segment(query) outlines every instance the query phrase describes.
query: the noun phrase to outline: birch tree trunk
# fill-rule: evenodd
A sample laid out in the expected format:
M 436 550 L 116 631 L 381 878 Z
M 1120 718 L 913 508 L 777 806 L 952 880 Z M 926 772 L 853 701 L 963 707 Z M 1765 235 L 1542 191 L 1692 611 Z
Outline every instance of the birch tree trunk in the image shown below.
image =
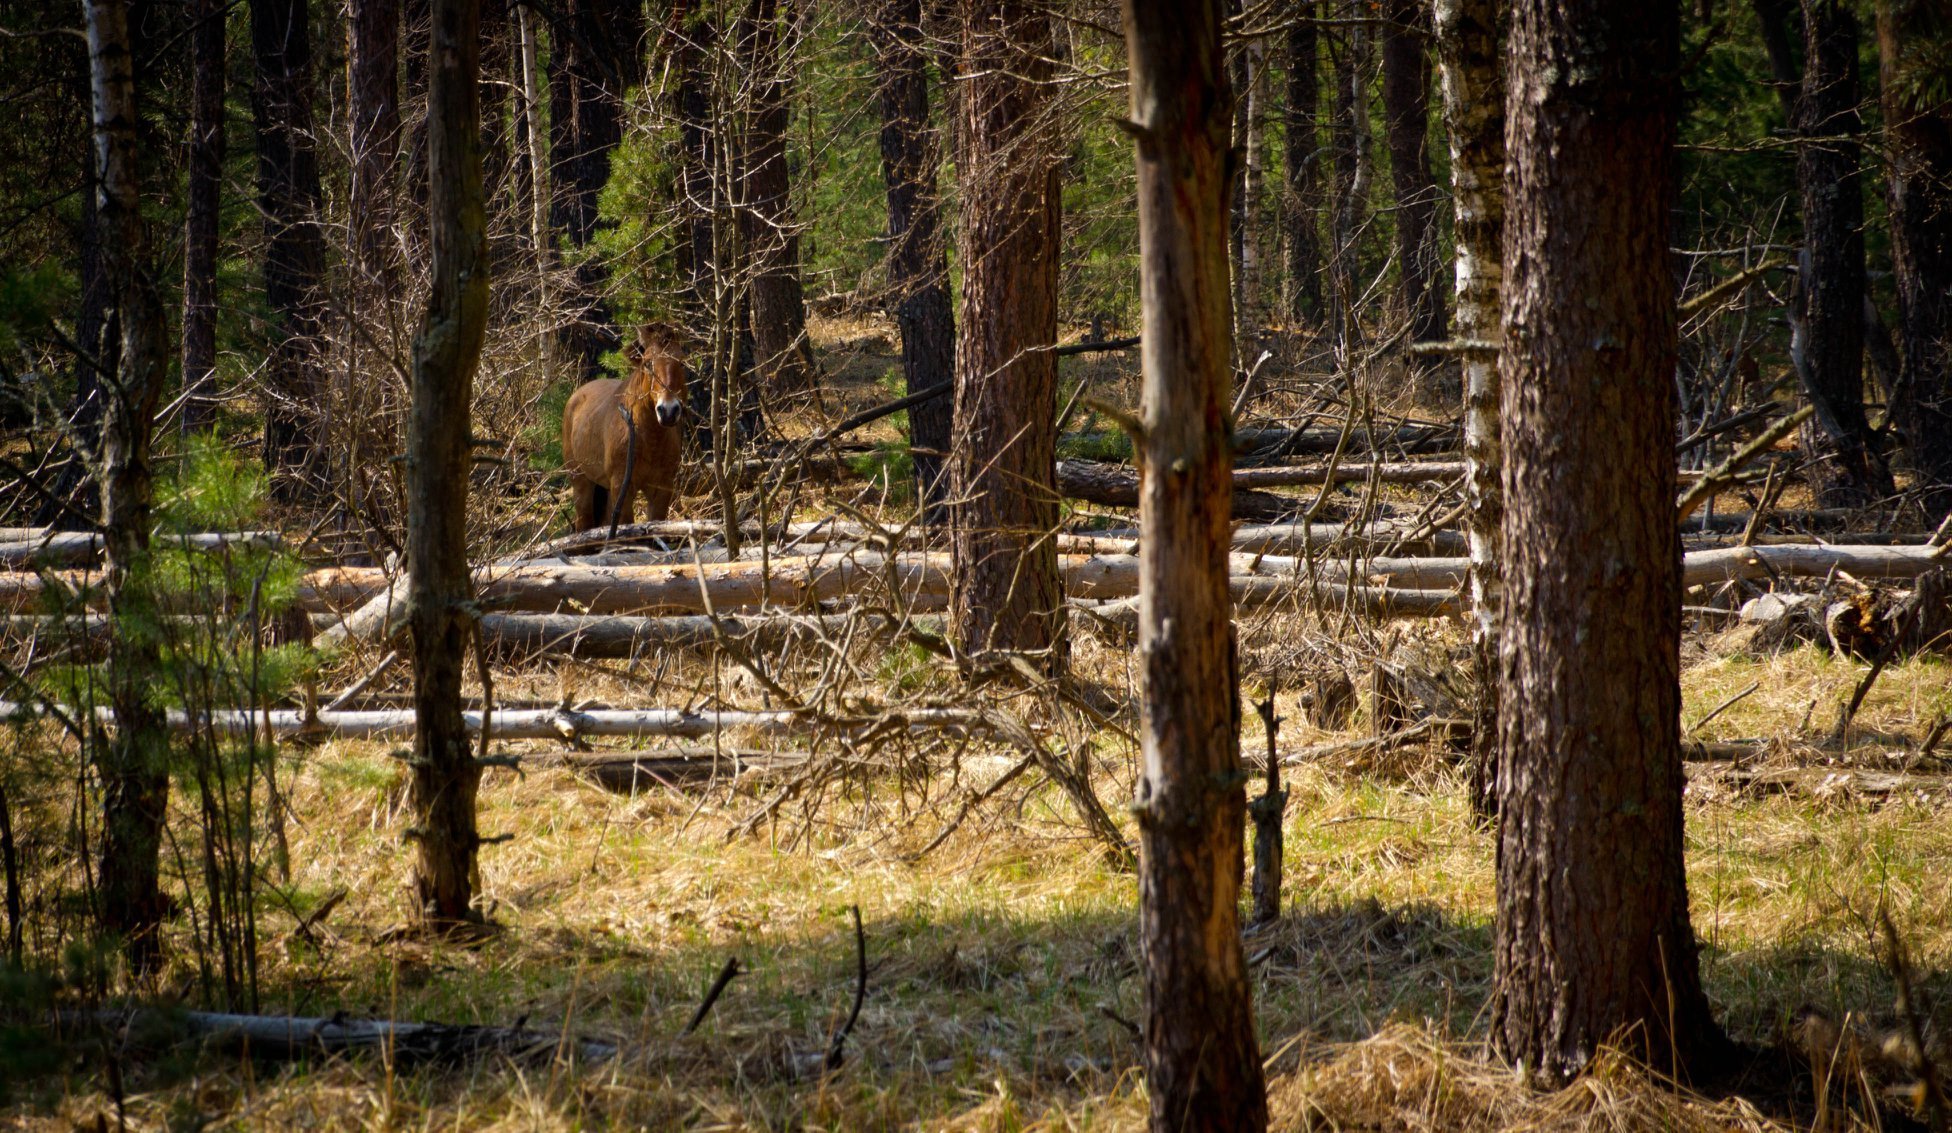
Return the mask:
M 160 962 L 159 928 L 167 906 L 159 884 L 161 841 L 167 808 L 169 743 L 164 712 L 150 697 L 160 663 L 153 633 L 154 602 L 138 574 L 148 550 L 153 486 L 150 445 L 154 419 L 166 373 L 166 329 L 141 215 L 137 96 L 126 0 L 90 0 L 85 11 L 92 91 L 94 150 L 100 176 L 97 205 L 102 234 L 103 273 L 120 329 L 119 367 L 104 377 L 99 477 L 104 541 L 103 583 L 114 636 L 106 672 L 109 701 L 119 725 L 111 735 L 93 737 L 102 794 L 102 846 L 98 877 L 101 926 L 107 934 L 120 938 L 132 970 L 146 974 Z
M 1152 1130 L 1261 1130 L 1267 1123 L 1265 1086 L 1238 926 L 1246 803 L 1238 751 L 1240 715 L 1228 575 L 1231 442 L 1228 239 L 1230 93 L 1223 61 L 1220 0 L 1171 5 L 1129 0 L 1123 5 L 1130 63 L 1132 121 L 1137 147 L 1143 317 L 1143 491 L 1139 651 L 1144 683 L 1142 778 L 1134 807 L 1141 835 L 1140 931 L 1146 986 L 1145 1063 Z
M 1055 477 L 1056 364 L 1054 356 L 1060 197 L 1050 90 L 1050 26 L 1045 10 L 1021 0 L 964 0 L 964 81 L 960 97 L 962 195 L 959 238 L 963 269 L 953 456 L 952 552 L 956 563 L 953 614 L 957 638 L 971 654 L 999 650 L 1037 654 L 1048 668 L 1061 670 L 1067 655 L 1061 585 L 1054 541 L 1046 537 L 1058 523 Z
M 1495 342 L 1500 336 L 1500 284 L 1504 219 L 1505 101 L 1501 7 L 1497 0 L 1434 0 L 1433 19 L 1450 143 L 1455 258 L 1456 339 Z M 1460 357 L 1464 391 L 1465 454 L 1469 470 L 1466 485 L 1474 677 L 1478 695 L 1473 704 L 1472 802 L 1479 815 L 1495 813 L 1498 736 L 1498 661 L 1502 582 L 1497 554 L 1502 515 L 1499 366 L 1493 354 L 1465 354 Z
M 1604 1043 L 1626 1040 L 1633 1055 L 1679 1076 L 1721 1050 L 1723 1041 L 1702 991 L 1685 881 L 1679 715 L 1680 549 L 1675 517 L 1676 311 L 1669 255 L 1678 92 L 1679 11 L 1629 0 L 1519 0 L 1512 9 L 1505 248 L 1503 381 L 1505 518 L 1502 546 L 1508 608 L 1526 612 L 1503 627 L 1492 1042 L 1499 1054 L 1533 1076 L 1560 1083 L 1584 1070 Z M 1578 547 L 1578 562 L 1546 562 L 1541 547 Z
M 479 0 L 433 0 L 430 61 L 429 190 L 433 277 L 427 309 L 415 343 L 408 445 L 408 623 L 413 645 L 415 732 L 411 799 L 417 823 L 414 887 L 421 916 L 433 927 L 476 919 L 471 902 L 477 850 L 476 795 L 480 773 L 461 712 L 463 661 L 473 640 L 472 588 L 467 555 L 467 487 L 471 458 L 469 405 L 488 314 L 488 261 L 479 144 Z

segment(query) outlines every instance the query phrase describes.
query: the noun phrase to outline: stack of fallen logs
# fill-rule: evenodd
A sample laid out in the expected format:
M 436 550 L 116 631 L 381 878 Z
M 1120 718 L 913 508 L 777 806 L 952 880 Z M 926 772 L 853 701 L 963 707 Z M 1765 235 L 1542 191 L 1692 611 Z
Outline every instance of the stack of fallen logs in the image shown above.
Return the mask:
M 585 535 L 481 566 L 475 571 L 486 644 L 503 652 L 627 656 L 655 647 L 705 645 L 729 635 L 759 646 L 840 632 L 866 608 L 883 620 L 933 615 L 946 607 L 950 592 L 950 556 L 928 548 L 920 533 L 872 530 L 857 524 L 824 521 L 790 525 L 732 560 L 711 525 L 685 522 L 638 525 L 620 532 L 618 543 Z M 1382 520 L 1363 526 L 1296 522 L 1238 527 L 1230 563 L 1234 600 L 1242 610 L 1281 606 L 1344 609 L 1379 618 L 1444 616 L 1460 613 L 1467 562 L 1455 531 L 1421 531 L 1402 521 Z M 1943 565 L 1946 549 L 1918 538 L 1914 544 L 1773 542 L 1693 550 L 1685 558 L 1684 584 L 1690 587 L 1738 580 L 1843 574 L 1862 579 L 1911 578 Z M 315 641 L 324 645 L 387 641 L 397 630 L 404 611 L 404 579 L 379 567 L 327 567 L 305 574 L 296 602 L 321 629 Z M 1064 586 L 1077 617 L 1130 625 L 1138 584 L 1137 531 L 1056 534 Z M 38 571 L 0 571 L 0 607 L 13 637 L 52 624 L 24 614 L 47 607 L 50 589 L 90 602 L 91 567 L 45 565 Z M 57 563 L 82 563 L 92 546 L 87 535 L 42 537 Z M 246 532 L 182 537 L 196 547 L 270 543 L 276 536 Z M 21 562 L 15 543 L 0 543 L 0 561 Z M 69 619 L 65 627 L 89 632 L 87 619 Z M 631 545 L 661 539 L 667 550 Z

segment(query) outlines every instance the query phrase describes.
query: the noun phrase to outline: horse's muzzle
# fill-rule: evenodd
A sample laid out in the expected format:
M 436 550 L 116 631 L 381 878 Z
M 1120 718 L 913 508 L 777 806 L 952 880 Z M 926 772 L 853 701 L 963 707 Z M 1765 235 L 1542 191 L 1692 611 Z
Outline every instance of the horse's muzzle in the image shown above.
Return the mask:
M 672 400 L 656 402 L 655 411 L 659 424 L 667 428 L 674 427 L 679 423 L 683 410 L 682 402 Z

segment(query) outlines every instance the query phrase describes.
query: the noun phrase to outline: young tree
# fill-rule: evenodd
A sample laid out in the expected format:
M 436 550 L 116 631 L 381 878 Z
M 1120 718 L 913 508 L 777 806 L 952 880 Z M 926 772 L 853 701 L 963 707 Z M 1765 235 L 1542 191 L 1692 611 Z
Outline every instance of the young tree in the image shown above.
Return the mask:
M 1456 310 L 1454 338 L 1464 342 L 1490 343 L 1499 339 L 1501 262 L 1504 216 L 1505 125 L 1501 6 L 1496 0 L 1434 0 L 1433 17 L 1450 142 Z M 1468 349 L 1460 354 L 1464 391 L 1465 452 L 1470 474 L 1466 484 L 1474 673 L 1477 694 L 1473 706 L 1472 802 L 1478 814 L 1492 814 L 1496 805 L 1496 758 L 1498 746 L 1498 668 L 1501 583 L 1497 554 L 1502 515 L 1499 370 L 1495 353 Z
M 940 140 L 930 121 L 921 0 L 881 0 L 872 13 L 871 37 L 878 51 L 878 98 L 881 120 L 880 146 L 888 206 L 888 293 L 900 329 L 905 390 L 913 393 L 954 382 L 955 328 L 949 292 L 946 253 L 940 238 L 937 174 L 940 158 Z M 909 408 L 908 415 L 917 489 L 933 524 L 947 499 L 941 455 L 950 451 L 953 399 L 940 397 Z
M 791 116 L 792 16 L 786 16 L 787 34 L 782 44 L 780 0 L 750 0 L 741 22 L 743 52 L 752 88 L 744 161 L 744 242 L 751 269 L 751 322 L 758 374 L 774 390 L 805 390 L 814 380 L 815 368 L 806 331 L 806 311 L 802 286 L 798 223 L 792 206 L 787 137 Z
M 1382 96 L 1395 202 L 1395 240 L 1402 300 L 1409 318 L 1412 342 L 1440 341 L 1445 337 L 1446 313 L 1443 289 L 1439 282 L 1439 255 L 1436 207 L 1440 196 L 1430 165 L 1427 144 L 1429 125 L 1429 15 L 1424 0 L 1390 0 L 1381 43 Z
M 1682 771 L 1679 747 L 1680 546 L 1675 518 L 1676 290 L 1668 259 L 1678 95 L 1678 8 L 1624 0 L 1520 0 L 1512 7 L 1502 367 L 1505 516 L 1501 551 L 1507 608 L 1526 612 L 1503 625 L 1493 1043 L 1503 1056 L 1536 1076 L 1560 1081 L 1583 1070 L 1601 1044 L 1623 1035 L 1646 1060 L 1697 1065 L 1722 1042 L 1700 984 L 1683 867 Z M 1572 556 L 1542 557 L 1540 548 L 1577 548 Z
M 252 98 L 257 138 L 257 175 L 265 241 L 263 264 L 265 302 L 270 314 L 264 337 L 269 346 L 264 383 L 266 401 L 263 455 L 275 492 L 287 498 L 316 490 L 324 451 L 319 440 L 320 403 L 325 391 L 317 349 L 322 313 L 318 290 L 324 267 L 324 241 L 318 218 L 322 194 L 312 115 L 313 80 L 308 11 L 306 0 L 250 0 L 256 72 Z
M 1259 216 L 1263 191 L 1262 158 L 1265 130 L 1266 46 L 1257 36 L 1239 45 L 1233 59 L 1230 78 L 1236 97 L 1233 125 L 1234 149 L 1240 156 L 1232 199 L 1232 238 L 1234 314 L 1243 329 L 1257 326 L 1261 321 L 1256 315 L 1261 285 Z
M 1240 714 L 1229 572 L 1232 427 L 1228 239 L 1230 93 L 1221 46 L 1222 0 L 1172 4 L 1125 0 L 1123 11 L 1130 64 L 1131 133 L 1136 137 L 1143 315 L 1142 482 L 1140 657 L 1144 683 L 1143 774 L 1134 808 L 1142 837 L 1140 933 L 1146 985 L 1145 1064 L 1152 1130 L 1261 1130 L 1267 1123 L 1265 1089 L 1238 923 L 1246 803 L 1238 750 Z
M 1058 521 L 1055 485 L 1056 339 L 1057 242 L 1060 234 L 1056 123 L 1050 108 L 1050 27 L 1045 9 L 1022 0 L 963 0 L 965 80 L 961 94 L 961 205 L 958 241 L 963 269 L 952 475 L 953 621 L 963 648 L 972 653 L 1000 650 L 1042 653 L 1051 669 L 1062 668 L 1066 655 L 1065 616 L 1053 531 Z
M 1877 10 L 1882 102 L 1890 164 L 1887 183 L 1893 268 L 1899 306 L 1902 364 L 1893 412 L 1910 455 L 1917 486 L 1925 490 L 1923 504 L 1930 515 L 1952 511 L 1952 101 L 1943 84 L 1944 62 L 1952 52 L 1952 32 L 1924 0 L 1882 0 Z
M 217 273 L 219 260 L 225 124 L 225 6 L 215 0 L 191 0 L 188 38 L 191 102 L 185 167 L 186 218 L 184 230 L 181 371 L 185 396 L 180 422 L 185 434 L 210 428 L 214 415 L 217 314 Z
M 1319 101 L 1318 25 L 1312 9 L 1298 12 L 1288 27 L 1284 159 L 1287 189 L 1284 219 L 1287 313 L 1291 321 L 1299 325 L 1315 324 L 1324 313 L 1320 275 L 1322 256 L 1319 230 L 1320 196 L 1320 147 L 1316 121 Z
M 102 374 L 102 420 L 99 469 L 104 543 L 104 583 L 114 634 L 107 671 L 108 700 L 117 720 L 113 734 L 96 740 L 103 806 L 102 847 L 98 879 L 102 927 L 122 939 L 132 969 L 151 971 L 161 956 L 157 932 L 167 906 L 159 884 L 161 840 L 168 799 L 168 733 L 162 708 L 150 698 L 158 663 L 153 608 L 138 573 L 149 544 L 153 482 L 150 447 L 155 413 L 166 376 L 166 328 L 141 217 L 137 97 L 126 0 L 89 0 L 85 12 L 90 65 L 103 276 L 119 326 L 119 363 L 115 372 Z
M 462 667 L 475 633 L 467 542 L 467 489 L 472 458 L 469 406 L 487 321 L 489 263 L 481 173 L 479 110 L 479 0 L 432 0 L 428 127 L 432 279 L 427 308 L 415 342 L 408 442 L 408 624 L 412 636 L 416 725 L 411 797 L 417 819 L 415 889 L 422 916 L 435 927 L 472 920 L 472 879 L 480 840 L 476 828 L 476 798 L 480 771 L 462 715 Z
M 349 11 L 349 79 L 347 88 L 350 160 L 349 213 L 354 228 L 353 243 L 362 275 L 380 284 L 384 295 L 393 291 L 386 245 L 391 236 L 392 198 L 401 137 L 399 97 L 400 0 L 352 0 Z
M 1816 415 L 1805 436 L 1813 458 L 1820 462 L 1817 493 L 1826 506 L 1850 506 L 1889 496 L 1896 490 L 1874 441 L 1863 404 L 1865 263 L 1859 142 L 1858 26 L 1846 0 L 1804 0 L 1805 68 L 1796 108 L 1797 180 L 1803 215 L 1804 236 L 1796 309 L 1792 315 L 1792 356 Z

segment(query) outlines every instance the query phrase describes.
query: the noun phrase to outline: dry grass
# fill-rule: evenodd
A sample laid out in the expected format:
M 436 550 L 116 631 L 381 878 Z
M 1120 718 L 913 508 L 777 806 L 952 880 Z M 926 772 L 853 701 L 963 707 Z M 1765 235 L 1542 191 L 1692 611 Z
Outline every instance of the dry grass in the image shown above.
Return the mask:
M 292 878 L 262 909 L 265 1011 L 558 1027 L 622 1040 L 629 1054 L 607 1065 L 393 1066 L 380 1057 L 275 1067 L 219 1051 L 144 1052 L 122 1065 L 130 1128 L 1065 1130 L 1142 1128 L 1146 1101 L 1129 1021 L 1142 1014 L 1132 877 L 1107 868 L 1053 788 L 1000 794 L 929 855 L 913 861 L 961 798 L 945 786 L 952 756 L 979 783 L 986 753 L 923 747 L 903 773 L 851 778 L 734 838 L 773 787 L 757 781 L 617 797 L 555 768 L 488 772 L 482 795 L 481 830 L 511 839 L 483 851 L 480 892 L 499 932 L 469 947 L 389 932 L 408 921 L 405 773 L 384 744 L 338 743 L 291 755 Z M 1785 1114 L 1782 1096 L 1706 1098 L 1671 1088 L 1615 1056 L 1562 1092 L 1535 1092 L 1486 1056 L 1484 1010 L 1490 992 L 1493 865 L 1489 834 L 1471 820 L 1449 755 L 1421 749 L 1299 765 L 1286 773 L 1288 917 L 1246 939 L 1276 1129 L 1748 1130 L 1811 1126 L 1814 1102 Z M 1709 995 L 1737 1038 L 1760 1046 L 1789 1036 L 1799 1009 L 1888 1022 L 1894 987 L 1877 958 L 1876 910 L 1889 909 L 1903 932 L 1927 1003 L 1946 1001 L 1952 961 L 1952 840 L 1938 795 L 1756 794 L 1702 783 L 1689 791 L 1689 878 Z M 1863 703 L 1848 752 L 1816 750 L 1865 668 L 1808 647 L 1761 659 L 1730 655 L 1711 643 L 1690 645 L 1683 723 L 1692 723 L 1755 683 L 1696 738 L 1771 740 L 1774 758 L 1887 765 L 1952 705 L 1946 664 L 1925 658 L 1890 667 Z M 1244 682 L 1277 685 L 1285 749 L 1365 733 L 1320 734 L 1302 724 L 1298 693 L 1306 677 L 1413 646 L 1436 658 L 1459 643 L 1451 625 L 1366 626 L 1333 613 L 1254 613 L 1242 631 Z M 727 663 L 653 656 L 633 665 L 552 663 L 496 676 L 497 697 L 668 705 L 759 696 Z M 889 329 L 879 318 L 816 318 L 833 416 L 885 401 Z M 100 1058 L 83 1058 L 63 1077 L 20 1085 L 0 1119 L 27 1129 L 93 1128 L 116 1120 Z M 1123 740 L 1071 713 L 1047 720 L 1064 752 L 1087 753 L 1098 795 L 1122 822 L 1136 755 Z M 885 697 L 959 689 L 923 657 L 898 649 L 863 656 L 859 692 Z M 1130 648 L 1083 637 L 1073 659 L 1081 683 L 1113 704 L 1129 700 L 1137 676 Z M 815 1069 L 854 992 L 850 904 L 861 907 L 872 968 L 865 1008 L 837 1073 Z M 1113 402 L 1132 399 L 1129 360 L 1067 361 L 1065 374 Z M 728 955 L 745 968 L 695 1035 L 679 1033 Z M 317 944 L 288 937 L 294 915 L 346 889 Z M 540 530 L 556 502 L 542 494 L 508 505 Z M 775 674 L 789 685 L 815 671 L 817 659 L 785 657 Z M 1861 1101 L 1875 1086 L 1851 1078 L 1837 1097 Z M 1258 720 L 1248 713 L 1243 747 L 1261 751 Z M 780 744 L 779 737 L 732 736 L 728 746 Z M 1833 1107 L 1826 1129 L 1866 1120 Z M 863 439 L 896 439 L 885 421 Z M 187 986 L 180 966 L 159 987 Z
M 784 849 L 793 821 L 727 842 L 764 787 L 612 796 L 558 770 L 492 771 L 484 787 L 482 829 L 514 838 L 483 853 L 482 891 L 501 932 L 472 948 L 386 936 L 406 919 L 403 772 L 381 745 L 336 742 L 295 759 L 292 901 L 308 909 L 337 887 L 350 890 L 321 947 L 280 939 L 293 920 L 276 902 L 267 907 L 266 1010 L 564 1027 L 623 1039 L 633 1053 L 611 1066 L 392 1067 L 377 1058 L 303 1067 L 252 1066 L 225 1055 L 157 1059 L 129 1071 L 131 1125 L 145 1129 L 197 1120 L 229 1128 L 1138 1128 L 1145 1112 L 1134 1043 L 1121 1022 L 1141 1013 L 1131 878 L 1105 868 L 1070 826 L 1065 803 L 1045 789 L 981 817 L 919 863 L 904 858 L 936 832 L 932 815 L 901 822 L 886 791 L 828 798 L 826 816 Z M 1491 860 L 1488 835 L 1470 821 L 1451 768 L 1428 752 L 1387 777 L 1340 765 L 1295 767 L 1288 823 L 1289 918 L 1247 940 L 1278 1128 L 1741 1129 L 1778 1127 L 1741 1099 L 1711 1101 L 1663 1088 L 1617 1058 L 1559 1094 L 1528 1091 L 1480 1049 L 1490 970 Z M 1870 930 L 1881 903 L 1903 928 L 1928 1001 L 1943 1000 L 1952 939 L 1941 913 L 1952 896 L 1952 840 L 1936 798 L 1754 797 L 1722 791 L 1690 803 L 1690 877 L 1710 996 L 1740 1039 L 1774 1042 L 1799 1007 L 1889 1017 L 1893 996 Z M 1858 669 L 1805 648 L 1760 662 L 1709 657 L 1686 674 L 1689 721 L 1753 680 L 1764 686 L 1706 729 L 1713 736 L 1797 737 L 1803 704 L 1847 696 Z M 1889 669 L 1863 708 L 1863 734 L 1884 743 L 1919 734 L 1946 702 L 1945 666 L 1923 659 Z M 18 1096 L 10 1116 L 25 1128 L 68 1128 L 113 1111 L 98 1074 L 86 1069 Z M 852 997 L 851 904 L 864 912 L 872 971 L 866 1007 L 840 1072 L 808 1073 Z M 731 954 L 746 968 L 695 1036 L 678 1035 L 713 972 Z M 1107 687 L 1122 687 L 1129 653 L 1084 641 L 1078 668 Z M 626 702 L 647 694 L 626 682 L 578 671 L 578 693 Z M 1112 802 L 1130 785 L 1117 744 L 1101 751 L 1099 794 Z M 502 683 L 501 693 L 553 695 L 566 678 L 540 669 Z M 874 837 L 857 837 L 853 817 L 874 812 Z M 1292 725 L 1283 746 L 1324 738 Z

